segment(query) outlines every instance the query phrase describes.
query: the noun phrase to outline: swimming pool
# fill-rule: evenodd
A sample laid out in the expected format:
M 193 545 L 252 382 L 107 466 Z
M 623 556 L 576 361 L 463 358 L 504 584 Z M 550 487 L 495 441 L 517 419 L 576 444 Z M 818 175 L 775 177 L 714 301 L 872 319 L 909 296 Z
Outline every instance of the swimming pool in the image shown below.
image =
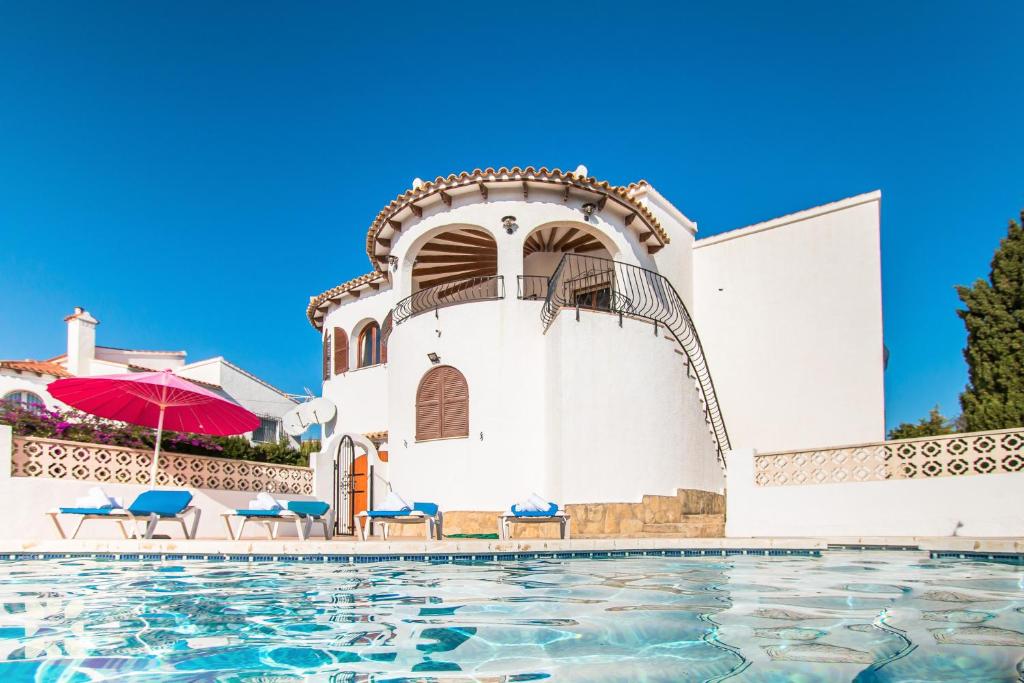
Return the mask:
M 289 681 L 293 680 L 374 681 L 476 680 L 481 681 L 1017 681 L 1024 656 L 1024 570 L 1019 566 L 964 560 L 932 560 L 913 552 L 826 552 L 820 557 L 776 557 L 579 559 L 453 564 L 414 562 L 331 564 L 187 562 L 120 562 L 85 559 L 0 562 L 0 677 L 5 681 Z

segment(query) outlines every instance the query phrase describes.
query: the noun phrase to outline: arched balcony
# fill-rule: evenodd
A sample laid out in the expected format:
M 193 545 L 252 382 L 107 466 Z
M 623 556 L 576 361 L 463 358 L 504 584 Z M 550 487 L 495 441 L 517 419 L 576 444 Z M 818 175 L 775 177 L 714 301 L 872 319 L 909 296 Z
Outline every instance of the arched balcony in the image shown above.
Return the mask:
M 410 317 L 432 310 L 461 303 L 500 298 L 504 296 L 503 280 L 498 274 L 498 248 L 494 237 L 482 229 L 469 227 L 449 229 L 433 237 L 420 248 L 413 260 L 411 288 L 412 294 L 397 303 L 393 312 L 394 324 L 399 324 Z

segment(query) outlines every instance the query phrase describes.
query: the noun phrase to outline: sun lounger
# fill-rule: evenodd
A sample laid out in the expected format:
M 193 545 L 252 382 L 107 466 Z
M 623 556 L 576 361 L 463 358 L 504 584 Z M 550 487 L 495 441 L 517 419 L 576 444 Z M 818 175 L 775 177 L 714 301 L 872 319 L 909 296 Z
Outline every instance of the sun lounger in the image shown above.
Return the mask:
M 359 531 L 361 540 L 365 540 L 370 534 L 374 523 L 383 524 L 383 538 L 387 541 L 391 524 L 423 524 L 425 528 L 425 535 L 428 540 L 435 538 L 440 541 L 443 536 L 443 516 L 437 504 L 432 503 L 414 502 L 411 507 L 393 511 L 375 510 L 360 512 L 356 517 L 356 525 Z
M 159 522 L 168 521 L 180 524 L 186 538 L 194 538 L 197 530 L 201 512 L 198 508 L 191 506 L 192 495 L 189 491 L 173 490 L 152 490 L 141 493 L 128 508 L 102 507 L 63 507 L 46 513 L 52 520 L 61 538 L 68 538 L 59 521 L 59 515 L 79 516 L 78 522 L 70 538 L 76 538 L 85 521 L 90 520 L 117 521 L 123 537 L 152 538 Z M 125 526 L 126 521 L 133 527 L 131 536 Z M 187 525 L 185 519 L 191 515 L 191 526 Z M 140 522 L 145 524 L 143 532 L 140 536 Z
M 498 524 L 498 532 L 500 540 L 508 540 L 511 536 L 511 524 L 516 523 L 558 523 L 560 528 L 560 537 L 565 540 L 571 540 L 570 516 L 564 511 L 559 509 L 556 503 L 550 503 L 548 510 L 521 510 L 518 505 L 513 505 L 511 509 L 499 517 Z
M 315 523 L 321 525 L 325 541 L 332 537 L 332 523 L 328 516 L 330 508 L 329 504 L 321 501 L 288 501 L 285 507 L 270 509 L 242 509 L 225 511 L 222 515 L 229 538 L 236 540 L 241 538 L 246 524 L 251 522 L 263 525 L 269 539 L 276 538 L 279 524 L 283 522 L 295 522 L 298 537 L 302 540 L 308 539 Z M 231 517 L 238 517 L 242 520 L 236 532 L 232 527 Z

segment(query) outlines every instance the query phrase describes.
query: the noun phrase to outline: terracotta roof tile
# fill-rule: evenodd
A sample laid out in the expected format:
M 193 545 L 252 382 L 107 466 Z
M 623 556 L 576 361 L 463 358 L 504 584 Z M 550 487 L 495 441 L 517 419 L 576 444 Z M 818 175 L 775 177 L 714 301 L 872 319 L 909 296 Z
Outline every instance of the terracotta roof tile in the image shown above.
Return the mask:
M 307 318 L 316 329 L 320 329 L 322 322 L 322 317 L 317 316 L 318 310 L 323 303 L 332 300 L 349 291 L 369 283 L 386 280 L 388 275 L 379 271 L 374 271 L 355 278 L 339 285 L 316 296 L 311 297 L 307 310 Z
M 569 172 L 543 167 L 539 169 L 529 166 L 525 167 L 476 169 L 456 175 L 452 174 L 446 177 L 438 176 L 435 180 L 424 182 L 404 192 L 386 206 L 377 216 L 369 228 L 366 241 L 367 255 L 375 269 L 379 267 L 375 257 L 374 243 L 379 233 L 395 215 L 419 199 L 445 190 L 483 183 L 506 182 L 545 182 L 561 185 L 568 185 L 617 198 L 643 218 L 662 244 L 669 244 L 670 238 L 652 212 L 643 204 L 632 196 L 637 184 L 626 186 L 614 186 L 607 182 Z
M 56 363 L 48 361 L 28 360 L 2 360 L 0 363 L 0 368 L 10 369 L 20 372 L 30 372 L 39 375 L 47 374 L 56 377 L 71 377 L 72 375 L 69 371 L 62 366 Z

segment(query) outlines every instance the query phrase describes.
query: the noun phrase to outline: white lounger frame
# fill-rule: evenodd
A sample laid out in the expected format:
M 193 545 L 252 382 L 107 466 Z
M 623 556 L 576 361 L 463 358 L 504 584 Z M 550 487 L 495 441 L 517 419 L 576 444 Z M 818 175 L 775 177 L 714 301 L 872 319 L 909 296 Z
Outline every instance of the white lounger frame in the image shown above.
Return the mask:
M 517 516 L 510 512 L 505 513 L 500 516 L 498 520 L 498 531 L 499 539 L 504 540 L 509 540 L 511 536 L 511 523 L 558 523 L 560 526 L 560 534 L 562 539 L 567 540 L 571 540 L 571 516 L 561 510 L 553 515 L 539 516 Z
M 356 515 L 356 524 L 361 540 L 365 541 L 371 533 L 373 524 L 383 524 L 383 539 L 388 540 L 391 524 L 423 524 L 425 528 L 425 539 L 430 540 L 441 540 L 443 536 L 443 517 L 440 509 L 434 517 L 420 511 L 413 511 L 407 515 L 391 517 L 373 517 L 364 511 Z
M 64 514 L 78 516 L 79 520 L 72 533 L 70 538 L 75 539 L 86 520 L 99 520 L 116 521 L 124 538 L 152 538 L 159 522 L 175 522 L 180 524 L 187 539 L 194 539 L 197 531 L 201 513 L 201 509 L 190 505 L 175 516 L 161 516 L 154 513 L 147 515 L 137 515 L 130 512 L 126 509 L 108 514 L 89 514 L 63 513 L 58 509 L 47 512 L 62 539 L 69 538 L 59 521 L 59 515 Z M 192 515 L 191 526 L 187 525 L 185 519 L 187 515 Z M 130 535 L 125 525 L 126 521 L 131 524 L 132 531 Z M 139 535 L 140 526 L 144 523 L 144 533 Z
M 238 540 L 242 538 L 246 524 L 255 523 L 263 526 L 268 539 L 276 539 L 280 522 L 290 522 L 294 521 L 299 539 L 304 540 L 310 538 L 315 523 L 321 525 L 325 540 L 332 540 L 332 531 L 328 516 L 331 511 L 329 510 L 319 517 L 301 516 L 289 510 L 282 510 L 279 515 L 273 517 L 240 515 L 234 510 L 224 511 L 221 515 L 227 530 L 228 538 L 232 540 Z M 242 521 L 237 530 L 232 527 L 231 517 L 241 517 Z

